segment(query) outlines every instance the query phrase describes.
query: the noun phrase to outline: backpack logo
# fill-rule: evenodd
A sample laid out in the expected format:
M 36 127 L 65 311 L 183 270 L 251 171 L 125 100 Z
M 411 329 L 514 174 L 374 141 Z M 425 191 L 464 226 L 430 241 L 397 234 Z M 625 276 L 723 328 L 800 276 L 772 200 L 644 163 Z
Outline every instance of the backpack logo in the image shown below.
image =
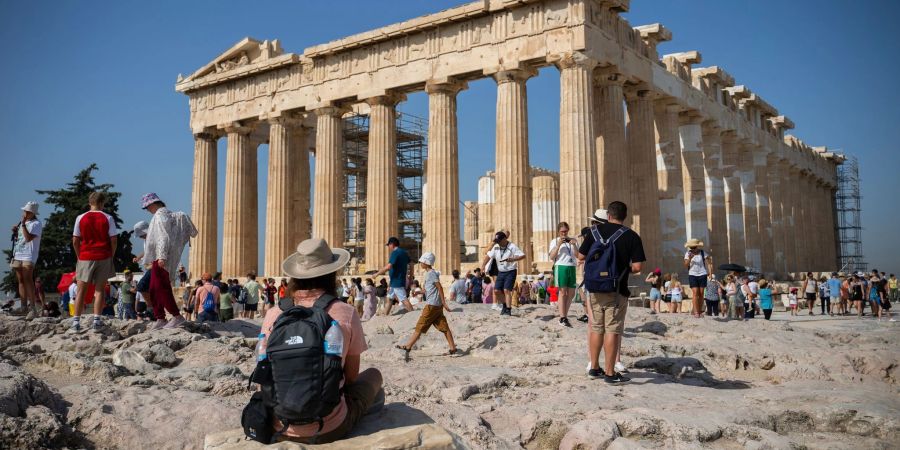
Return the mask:
M 304 341 L 302 337 L 303 336 L 291 336 L 289 339 L 285 340 L 284 344 L 287 345 L 298 345 L 303 343 Z

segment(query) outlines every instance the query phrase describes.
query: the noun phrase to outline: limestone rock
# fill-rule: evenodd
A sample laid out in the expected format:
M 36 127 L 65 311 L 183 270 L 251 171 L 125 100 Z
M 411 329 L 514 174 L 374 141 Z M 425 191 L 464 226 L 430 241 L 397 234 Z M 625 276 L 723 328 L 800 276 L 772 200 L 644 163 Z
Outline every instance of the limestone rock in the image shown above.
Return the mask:
M 604 420 L 583 420 L 571 426 L 568 432 L 563 438 L 559 446 L 559 450 L 601 450 L 605 449 L 616 439 L 621 435 L 615 422 Z
M 144 374 L 159 370 L 159 366 L 149 363 L 138 353 L 135 351 L 126 349 L 124 350 L 120 350 L 113 354 L 112 361 L 114 365 L 126 368 L 129 372 Z
M 245 450 L 268 449 L 291 450 L 338 450 L 373 449 L 462 450 L 468 448 L 459 439 L 442 427 L 432 424 L 424 424 L 383 430 L 369 435 L 355 437 L 328 444 L 313 445 L 285 442 L 270 445 L 266 445 L 246 439 L 241 428 L 207 435 L 204 442 L 204 450 Z

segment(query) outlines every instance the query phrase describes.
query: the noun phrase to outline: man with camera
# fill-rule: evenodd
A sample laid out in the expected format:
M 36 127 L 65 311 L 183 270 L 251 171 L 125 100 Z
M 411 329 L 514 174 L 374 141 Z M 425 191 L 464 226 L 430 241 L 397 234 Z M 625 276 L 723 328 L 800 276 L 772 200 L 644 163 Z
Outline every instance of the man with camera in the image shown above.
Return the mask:
M 514 295 L 516 295 L 515 288 L 517 273 L 517 261 L 524 259 L 526 254 L 513 243 L 509 241 L 507 233 L 503 231 L 499 231 L 495 234 L 493 247 L 486 254 L 482 262 L 482 266 L 496 265 L 496 279 L 494 287 L 494 303 L 502 303 L 501 315 L 511 315 L 511 302 Z M 492 276 L 495 271 L 490 266 L 484 270 Z

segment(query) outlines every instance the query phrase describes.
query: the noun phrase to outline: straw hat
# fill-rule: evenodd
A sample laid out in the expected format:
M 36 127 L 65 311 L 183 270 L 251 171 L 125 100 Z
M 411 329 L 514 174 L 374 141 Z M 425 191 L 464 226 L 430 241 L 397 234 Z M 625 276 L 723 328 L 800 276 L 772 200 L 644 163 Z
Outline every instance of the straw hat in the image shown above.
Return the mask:
M 693 239 L 688 240 L 686 244 L 685 243 L 685 248 L 695 247 L 702 248 L 703 248 L 704 244 L 703 242 L 695 238 L 691 238 Z
M 309 279 L 336 272 L 345 266 L 350 258 L 349 252 L 341 248 L 331 249 L 324 239 L 306 239 L 298 245 L 297 251 L 286 258 L 282 264 L 282 271 L 285 276 L 300 279 Z
M 606 209 L 600 208 L 595 211 L 592 217 L 589 218 L 589 221 L 593 223 L 600 223 L 608 221 L 608 213 Z

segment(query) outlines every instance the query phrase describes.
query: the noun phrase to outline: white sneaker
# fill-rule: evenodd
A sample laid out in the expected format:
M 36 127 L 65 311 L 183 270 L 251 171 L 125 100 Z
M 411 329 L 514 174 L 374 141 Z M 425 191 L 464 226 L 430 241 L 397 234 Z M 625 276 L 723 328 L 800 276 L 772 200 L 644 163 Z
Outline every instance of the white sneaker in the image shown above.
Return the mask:
M 186 320 L 183 316 L 179 315 L 172 317 L 172 319 L 162 328 L 169 329 L 176 328 L 182 325 Z
M 31 320 L 35 318 L 36 316 L 35 312 L 33 310 L 29 310 L 25 317 L 26 320 Z
M 627 373 L 628 369 L 622 363 L 617 361 L 614 366 L 614 370 L 617 372 L 622 373 Z
M 167 324 L 168 322 L 164 319 L 158 319 L 150 328 L 150 330 L 156 330 L 164 328 Z

